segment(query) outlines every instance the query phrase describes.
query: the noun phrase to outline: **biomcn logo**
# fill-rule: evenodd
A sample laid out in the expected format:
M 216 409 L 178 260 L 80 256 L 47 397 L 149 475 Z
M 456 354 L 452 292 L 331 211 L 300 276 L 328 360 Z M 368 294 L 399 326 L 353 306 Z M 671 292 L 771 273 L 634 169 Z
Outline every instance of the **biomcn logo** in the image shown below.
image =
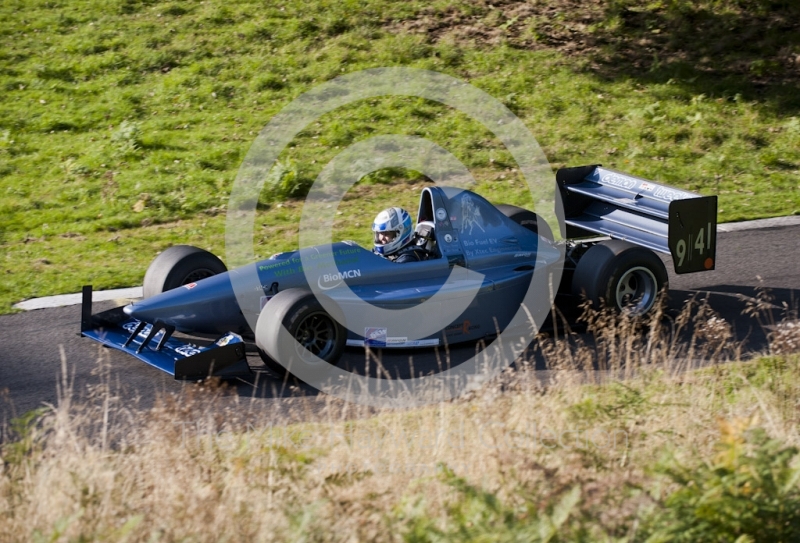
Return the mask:
M 325 290 L 330 290 L 339 286 L 344 279 L 361 277 L 361 269 L 355 269 L 329 274 L 324 274 L 319 277 L 317 282 L 320 289 Z M 334 283 L 333 285 L 329 285 L 329 283 Z
M 326 114 L 353 103 L 388 96 L 416 97 L 440 103 L 473 119 L 497 137 L 515 161 L 536 206 L 535 211 L 559 231 L 564 231 L 564 214 L 551 167 L 533 135 L 519 118 L 491 95 L 463 81 L 441 73 L 411 68 L 378 68 L 348 74 L 323 83 L 302 94 L 271 119 L 253 143 L 237 175 L 228 205 L 226 231 L 226 256 L 230 266 L 244 266 L 241 273 L 231 274 L 233 290 L 251 328 L 256 329 L 257 313 L 243 310 L 254 305 L 251 290 L 261 284 L 253 261 L 256 206 L 262 189 L 279 156 L 298 134 Z M 344 149 L 324 167 L 305 198 L 299 230 L 301 247 L 316 247 L 316 262 L 310 261 L 309 253 L 301 251 L 302 271 L 309 287 L 330 316 L 349 311 L 389 330 L 393 337 L 405 337 L 409 345 L 443 332 L 443 326 L 458 319 L 470 305 L 482 284 L 483 274 L 457 265 L 452 266 L 450 279 L 469 286 L 459 292 L 443 289 L 415 307 L 394 310 L 384 309 L 361 300 L 343 280 L 336 292 L 351 302 L 340 308 L 323 293 L 323 277 L 312 270 L 338 270 L 332 251 L 332 233 L 336 210 L 347 192 L 362 176 L 383 168 L 403 168 L 416 171 L 438 184 L 463 189 L 475 184 L 469 169 L 447 150 L 424 138 L 389 133 L 361 140 Z M 346 400 L 376 407 L 410 407 L 446 400 L 462 394 L 477 378 L 486 379 L 500 373 L 525 350 L 535 334 L 529 334 L 520 342 L 520 331 L 545 320 L 555 293 L 551 285 L 560 282 L 560 267 L 550 270 L 536 266 L 520 306 L 506 329 L 481 353 L 455 367 L 430 375 L 405 379 L 375 378 L 354 374 L 316 359 L 313 363 L 290 367 L 291 373 L 319 390 Z M 283 327 L 277 340 L 289 347 L 302 348 Z M 347 313 L 341 323 L 347 327 Z
M 346 278 L 352 278 L 361 277 L 361 270 L 351 270 L 330 274 L 325 274 L 321 277 L 323 282 L 327 283 L 335 281 L 340 281 Z

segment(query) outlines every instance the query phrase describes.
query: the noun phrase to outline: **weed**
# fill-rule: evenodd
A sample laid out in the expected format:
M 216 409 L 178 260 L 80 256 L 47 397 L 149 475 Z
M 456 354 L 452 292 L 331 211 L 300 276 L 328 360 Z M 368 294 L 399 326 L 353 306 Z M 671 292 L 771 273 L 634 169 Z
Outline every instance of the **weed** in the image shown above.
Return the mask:
M 123 156 L 130 155 L 141 148 L 142 144 L 141 136 L 142 132 L 140 125 L 134 122 L 124 120 L 113 134 L 111 140 L 118 152 Z
M 279 200 L 282 200 L 288 197 L 304 195 L 310 187 L 311 183 L 299 176 L 296 162 L 290 158 L 284 161 L 277 161 L 270 171 L 266 181 L 269 193 Z

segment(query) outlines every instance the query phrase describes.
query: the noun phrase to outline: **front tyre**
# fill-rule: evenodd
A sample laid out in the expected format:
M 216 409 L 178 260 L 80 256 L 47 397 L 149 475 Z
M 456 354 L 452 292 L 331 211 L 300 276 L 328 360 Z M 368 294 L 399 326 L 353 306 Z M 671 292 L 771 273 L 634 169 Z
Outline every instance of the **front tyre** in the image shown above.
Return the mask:
M 645 316 L 653 310 L 659 293 L 668 287 L 668 277 L 666 269 L 660 258 L 652 251 L 621 240 L 611 240 L 601 242 L 591 247 L 579 260 L 572 280 L 572 292 L 577 295 L 585 295 L 595 308 L 610 308 L 617 312 L 635 316 Z
M 345 319 L 338 308 L 334 309 L 335 315 L 331 315 L 313 293 L 306 289 L 292 288 L 277 293 L 265 306 L 258 318 L 255 334 L 256 342 L 266 366 L 280 375 L 284 375 L 300 365 L 323 375 L 328 369 L 324 363 L 336 366 L 346 345 L 347 330 L 341 323 Z M 331 300 L 329 306 L 335 307 Z
M 225 264 L 216 256 L 208 251 L 189 245 L 175 245 L 165 250 L 152 261 L 145 274 L 143 285 L 143 298 L 149 298 L 163 292 L 213 276 L 227 271 Z

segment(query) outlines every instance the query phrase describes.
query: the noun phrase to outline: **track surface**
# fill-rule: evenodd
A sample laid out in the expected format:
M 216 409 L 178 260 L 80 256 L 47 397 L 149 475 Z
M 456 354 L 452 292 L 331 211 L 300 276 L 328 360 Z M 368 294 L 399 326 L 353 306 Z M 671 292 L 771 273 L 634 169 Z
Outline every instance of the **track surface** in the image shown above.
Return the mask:
M 89 385 L 98 382 L 98 359 L 107 361 L 112 382 L 119 385 L 120 394 L 143 407 L 150 406 L 160 392 L 178 391 L 194 384 L 177 382 L 170 377 L 120 352 L 101 348 L 89 340 L 79 337 L 80 305 L 39 310 L 0 317 L 0 390 L 7 389 L 5 401 L 0 401 L 0 422 L 46 403 L 56 404 L 63 357 L 74 389 L 78 395 Z M 688 298 L 697 293 L 708 293 L 711 306 L 734 326 L 737 339 L 749 351 L 760 351 L 766 347 L 764 331 L 755 319 L 742 314 L 748 297 L 756 297 L 758 288 L 769 288 L 777 307 L 784 303 L 796 310 L 800 305 L 800 225 L 720 233 L 718 237 L 717 271 L 675 277 L 671 272 L 671 262 L 666 262 L 670 275 L 670 310 L 677 313 Z M 299 392 L 268 373 L 261 373 L 253 383 L 239 383 L 236 387 L 239 399 L 258 405 Z M 408 376 L 410 355 L 417 374 L 435 370 L 440 363 L 434 351 L 421 349 L 413 351 L 388 351 L 383 353 L 383 364 L 394 375 Z M 355 371 L 364 366 L 364 349 L 347 348 L 344 364 Z M 475 354 L 475 344 L 451 349 L 450 356 L 454 364 Z M 112 301 L 95 304 L 94 312 L 114 306 Z M 314 389 L 300 387 L 300 393 L 314 395 Z M 252 357 L 252 364 L 259 364 L 257 357 Z

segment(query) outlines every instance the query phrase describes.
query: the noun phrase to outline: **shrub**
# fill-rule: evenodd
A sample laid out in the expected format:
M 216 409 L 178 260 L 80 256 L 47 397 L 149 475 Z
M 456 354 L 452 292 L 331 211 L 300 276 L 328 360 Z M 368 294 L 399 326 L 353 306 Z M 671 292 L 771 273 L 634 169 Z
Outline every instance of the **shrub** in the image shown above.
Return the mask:
M 800 467 L 792 465 L 799 452 L 796 447 L 786 446 L 779 440 L 770 438 L 762 428 L 750 428 L 752 421 L 736 420 L 732 422 L 721 421 L 721 437 L 717 445 L 718 453 L 711 462 L 691 468 L 683 467 L 672 458 L 657 470 L 682 487 L 667 497 L 662 510 L 655 515 L 647 543 L 666 541 L 675 542 L 787 542 L 800 540 Z

